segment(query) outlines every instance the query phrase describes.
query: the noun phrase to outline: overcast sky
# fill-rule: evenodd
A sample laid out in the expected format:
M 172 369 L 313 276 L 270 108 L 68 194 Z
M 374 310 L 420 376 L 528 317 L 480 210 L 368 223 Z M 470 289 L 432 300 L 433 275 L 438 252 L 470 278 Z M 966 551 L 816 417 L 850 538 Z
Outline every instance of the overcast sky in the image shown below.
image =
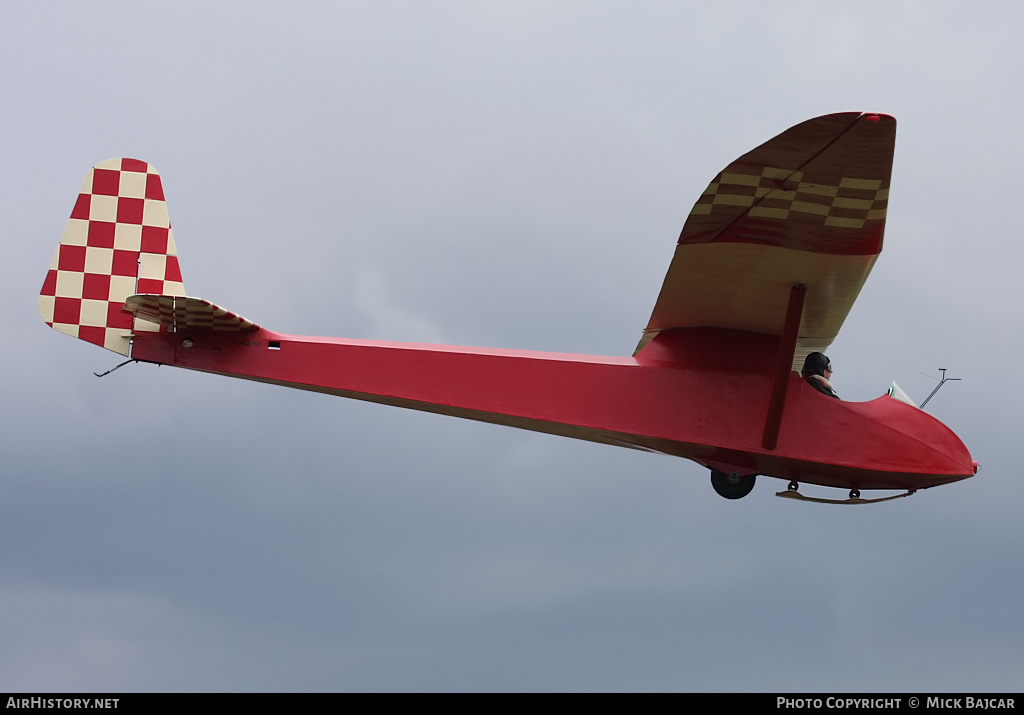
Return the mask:
M 921 2 L 756 2 L 2 3 L 0 16 L 0 134 L 7 171 L 0 174 L 6 348 L 0 358 L 0 691 L 115 690 L 1019 690 L 1024 666 L 1020 382 L 1023 243 L 1019 234 L 1024 9 L 1014 2 Z M 717 497 L 702 467 L 683 460 L 150 365 L 133 365 L 97 380 L 119 357 L 46 328 L 35 300 L 82 181 L 92 164 L 118 155 L 144 159 L 161 172 L 187 290 L 280 332 L 614 355 L 630 355 L 650 314 L 682 223 L 710 179 L 734 158 L 801 120 L 831 111 L 889 112 L 899 121 L 885 248 L 831 352 L 836 387 L 846 400 L 873 400 L 894 380 L 919 401 L 934 387 L 940 366 L 964 380 L 945 386 L 928 408 L 961 436 L 983 468 L 978 477 L 868 508 L 831 507 L 776 499 L 784 483 L 767 477 L 741 502 Z

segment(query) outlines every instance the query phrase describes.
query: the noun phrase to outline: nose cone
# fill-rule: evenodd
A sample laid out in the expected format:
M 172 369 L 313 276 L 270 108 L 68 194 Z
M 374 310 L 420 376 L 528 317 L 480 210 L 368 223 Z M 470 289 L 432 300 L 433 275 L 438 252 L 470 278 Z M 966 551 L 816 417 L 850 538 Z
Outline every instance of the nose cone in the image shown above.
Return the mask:
M 966 446 L 952 430 L 929 413 L 909 404 L 884 396 L 866 403 L 841 403 L 835 407 L 857 414 L 859 420 L 842 423 L 837 421 L 843 414 L 834 415 L 832 425 L 848 427 L 842 431 L 850 451 L 847 461 L 863 469 L 875 471 L 874 477 L 863 481 L 860 488 L 898 488 L 921 489 L 957 481 L 976 475 L 977 464 Z M 833 440 L 833 446 L 838 446 L 838 440 Z
M 927 472 L 920 475 L 921 488 L 958 481 L 975 475 L 979 468 L 978 462 L 974 460 L 967 447 L 953 431 L 940 421 L 922 410 L 907 406 L 912 411 L 901 421 L 900 430 L 916 444 L 908 444 L 908 448 L 918 455 L 916 458 Z

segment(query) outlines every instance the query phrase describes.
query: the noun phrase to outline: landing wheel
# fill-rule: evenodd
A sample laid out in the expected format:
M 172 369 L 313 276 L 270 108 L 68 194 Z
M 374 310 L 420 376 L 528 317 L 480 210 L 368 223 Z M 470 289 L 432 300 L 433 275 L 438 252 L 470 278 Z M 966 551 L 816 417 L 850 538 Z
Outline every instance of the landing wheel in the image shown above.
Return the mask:
M 852 499 L 859 499 L 860 497 L 860 491 L 856 489 L 852 489 L 849 494 L 849 498 Z
M 788 486 L 788 491 L 798 491 L 799 487 L 799 483 L 795 481 L 791 481 Z
M 750 493 L 754 486 L 757 475 L 741 476 L 733 476 L 715 469 L 711 469 L 711 479 L 712 485 L 716 492 L 721 496 L 728 499 L 739 499 Z

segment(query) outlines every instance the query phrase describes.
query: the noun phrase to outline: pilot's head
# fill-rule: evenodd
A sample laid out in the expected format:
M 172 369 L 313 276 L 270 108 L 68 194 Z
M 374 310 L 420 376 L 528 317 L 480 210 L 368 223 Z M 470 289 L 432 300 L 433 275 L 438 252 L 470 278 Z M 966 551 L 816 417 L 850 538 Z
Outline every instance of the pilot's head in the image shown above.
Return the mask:
M 801 373 L 802 378 L 806 378 L 812 375 L 818 375 L 827 379 L 831 376 L 832 369 L 830 361 L 827 356 L 820 352 L 811 352 L 806 358 Z

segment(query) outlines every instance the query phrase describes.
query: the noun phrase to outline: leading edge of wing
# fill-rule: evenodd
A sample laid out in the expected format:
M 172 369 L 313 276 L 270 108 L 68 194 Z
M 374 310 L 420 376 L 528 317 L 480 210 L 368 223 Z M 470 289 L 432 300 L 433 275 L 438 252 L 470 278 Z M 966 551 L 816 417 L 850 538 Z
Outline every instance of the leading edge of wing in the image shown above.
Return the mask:
M 683 228 L 659 297 L 636 353 L 662 330 L 685 327 L 720 327 L 781 336 L 790 290 L 796 283 L 808 287 L 797 349 L 797 363 L 811 350 L 824 350 L 835 338 L 882 247 L 896 129 L 896 119 L 883 114 L 845 113 L 821 116 L 796 125 L 734 161 L 717 175 L 695 204 Z
M 179 296 L 138 294 L 128 297 L 125 303 L 124 310 L 137 318 L 161 326 L 170 331 L 193 330 L 208 330 L 218 332 L 251 332 L 259 330 L 260 326 L 234 313 L 203 299 Z M 141 330 L 140 323 L 136 321 L 135 331 Z

